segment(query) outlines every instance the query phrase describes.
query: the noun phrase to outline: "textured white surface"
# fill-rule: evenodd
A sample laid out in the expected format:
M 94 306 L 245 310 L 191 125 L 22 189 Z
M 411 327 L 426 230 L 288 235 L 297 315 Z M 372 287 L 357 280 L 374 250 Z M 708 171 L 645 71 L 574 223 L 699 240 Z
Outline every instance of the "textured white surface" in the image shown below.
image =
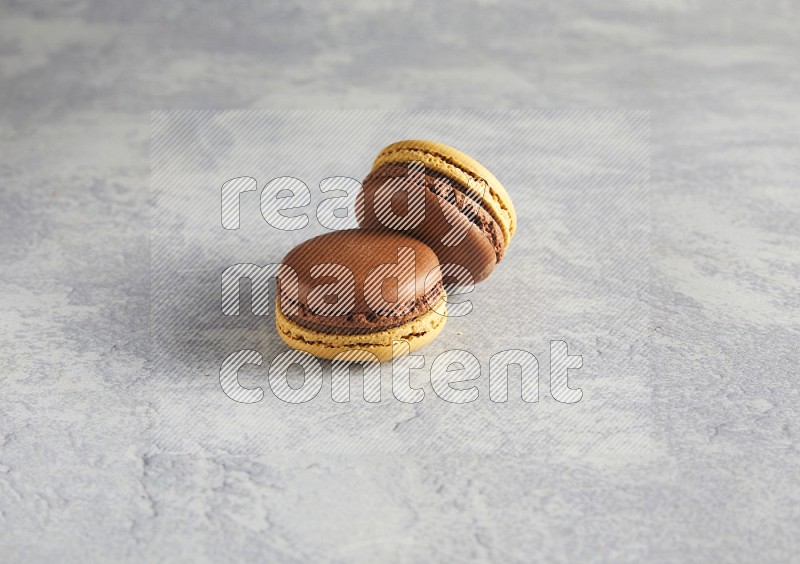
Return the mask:
M 419 1 L 388 9 L 375 2 L 345 3 L 312 10 L 283 4 L 111 3 L 63 1 L 44 9 L 24 2 L 5 2 L 0 21 L 1 126 L 0 291 L 0 555 L 4 561 L 395 560 L 786 561 L 797 558 L 800 518 L 797 365 L 800 233 L 800 171 L 797 164 L 800 101 L 798 9 L 792 2 L 746 2 L 512 3 L 477 2 L 457 10 Z M 635 406 L 599 406 L 587 396 L 579 405 L 572 442 L 557 450 L 544 434 L 541 449 L 467 452 L 251 453 L 198 426 L 185 429 L 190 449 L 164 448 L 158 430 L 166 415 L 226 404 L 217 387 L 205 397 L 183 382 L 155 378 L 148 367 L 149 251 L 148 213 L 150 109 L 183 108 L 615 108 L 651 110 L 652 196 L 651 373 L 642 379 Z M 404 433 L 425 431 L 428 421 L 411 413 L 392 422 Z

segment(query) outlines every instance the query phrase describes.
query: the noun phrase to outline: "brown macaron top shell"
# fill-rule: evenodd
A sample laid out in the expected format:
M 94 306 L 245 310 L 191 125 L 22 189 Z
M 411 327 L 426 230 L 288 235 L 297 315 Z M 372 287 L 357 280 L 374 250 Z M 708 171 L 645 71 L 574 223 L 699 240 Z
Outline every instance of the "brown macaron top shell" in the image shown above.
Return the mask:
M 465 267 L 476 282 L 486 279 L 503 256 L 505 245 L 502 230 L 490 213 L 478 202 L 463 191 L 457 182 L 442 174 L 419 165 L 411 165 L 404 163 L 387 163 L 373 170 L 365 179 L 356 202 L 356 213 L 359 224 L 364 228 L 375 229 L 388 229 L 414 237 L 424 242 L 434 250 L 442 265 L 455 264 Z M 416 189 L 424 189 L 424 219 L 415 226 L 408 229 L 383 223 L 376 212 L 378 190 L 383 184 L 404 182 Z M 393 213 L 398 217 L 411 217 L 416 211 L 409 208 L 408 198 L 394 194 L 389 204 Z M 464 236 L 459 240 L 453 241 L 453 233 Z
M 444 291 L 438 257 L 430 247 L 418 239 L 394 232 L 365 229 L 354 229 L 328 233 L 305 241 L 288 253 L 283 261 L 277 277 L 278 298 L 282 313 L 298 324 L 317 331 L 336 334 L 361 334 L 380 331 L 401 325 L 430 311 L 442 298 Z

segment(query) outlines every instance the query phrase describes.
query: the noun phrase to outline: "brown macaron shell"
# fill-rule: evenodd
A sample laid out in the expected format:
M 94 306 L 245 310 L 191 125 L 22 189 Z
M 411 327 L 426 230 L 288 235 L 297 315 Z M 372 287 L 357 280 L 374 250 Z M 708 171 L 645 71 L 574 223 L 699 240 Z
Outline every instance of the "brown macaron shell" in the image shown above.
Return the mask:
M 429 312 L 442 298 L 444 292 L 438 257 L 425 243 L 414 238 L 389 231 L 356 229 L 333 232 L 316 237 L 302 243 L 287 254 L 283 261 L 277 280 L 279 306 L 284 315 L 302 327 L 329 334 L 363 334 L 381 331 L 402 325 Z M 354 288 L 347 288 L 348 274 L 342 271 L 342 266 L 352 273 Z M 381 307 L 373 308 L 377 292 L 382 296 Z M 403 273 L 398 279 L 394 274 Z
M 506 246 L 501 228 L 489 212 L 462 190 L 457 182 L 438 172 L 422 167 L 416 169 L 407 163 L 387 163 L 373 170 L 365 179 L 356 202 L 356 215 L 359 223 L 363 228 L 378 229 L 393 229 L 383 224 L 376 213 L 376 197 L 378 189 L 386 183 L 404 182 L 415 184 L 414 189 L 424 189 L 424 219 L 417 225 L 409 229 L 397 228 L 396 233 L 404 233 L 425 242 L 436 253 L 442 265 L 455 264 L 463 266 L 471 273 L 474 282 L 482 281 L 488 277 L 502 257 Z M 389 205 L 396 216 L 404 218 L 415 211 L 408 209 L 408 200 L 402 197 L 393 198 Z M 447 238 L 454 233 L 463 234 L 463 238 L 455 244 Z

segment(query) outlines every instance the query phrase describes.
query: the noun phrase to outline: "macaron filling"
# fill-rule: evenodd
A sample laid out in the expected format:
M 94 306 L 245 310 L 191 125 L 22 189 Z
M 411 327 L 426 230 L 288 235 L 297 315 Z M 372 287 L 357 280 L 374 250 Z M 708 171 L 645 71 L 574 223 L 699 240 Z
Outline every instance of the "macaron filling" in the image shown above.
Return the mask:
M 425 167 L 423 172 L 426 189 L 448 204 L 453 206 L 473 224 L 478 227 L 493 247 L 498 263 L 502 260 L 506 246 L 502 229 L 492 215 L 472 192 L 467 190 L 458 182 L 439 172 Z M 386 163 L 372 171 L 364 181 L 364 185 L 375 183 L 379 185 L 388 179 L 409 176 L 409 169 L 406 164 L 398 163 Z
M 315 313 L 306 305 L 280 291 L 280 280 L 278 280 L 278 290 L 279 302 L 281 309 L 287 317 L 302 327 L 325 333 L 345 335 L 350 334 L 365 334 L 382 331 L 405 324 L 429 312 L 442 298 L 445 294 L 443 283 L 441 280 L 430 288 L 421 298 L 397 304 L 383 315 L 373 312 L 358 312 L 354 311 L 346 315 L 322 315 Z

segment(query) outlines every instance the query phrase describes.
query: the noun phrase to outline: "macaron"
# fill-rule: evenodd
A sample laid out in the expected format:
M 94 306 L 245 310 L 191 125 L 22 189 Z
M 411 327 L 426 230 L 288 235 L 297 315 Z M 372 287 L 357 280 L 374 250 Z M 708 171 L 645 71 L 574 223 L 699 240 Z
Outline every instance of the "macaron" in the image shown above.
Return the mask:
M 366 351 L 382 362 L 393 357 L 393 341 L 405 341 L 410 345 L 396 350 L 414 351 L 432 341 L 446 324 L 446 297 L 438 258 L 430 247 L 418 239 L 385 230 L 354 229 L 333 232 L 307 240 L 290 251 L 283 260 L 277 276 L 276 327 L 281 339 L 292 348 L 305 351 L 317 357 L 332 359 L 343 352 Z
M 402 232 L 424 242 L 435 251 L 444 270 L 451 270 L 444 265 L 460 265 L 470 273 L 475 283 L 486 279 L 502 259 L 516 230 L 516 213 L 508 193 L 495 176 L 473 158 L 454 148 L 437 142 L 422 140 L 407 140 L 391 144 L 379 152 L 356 200 L 356 216 L 361 227 Z

